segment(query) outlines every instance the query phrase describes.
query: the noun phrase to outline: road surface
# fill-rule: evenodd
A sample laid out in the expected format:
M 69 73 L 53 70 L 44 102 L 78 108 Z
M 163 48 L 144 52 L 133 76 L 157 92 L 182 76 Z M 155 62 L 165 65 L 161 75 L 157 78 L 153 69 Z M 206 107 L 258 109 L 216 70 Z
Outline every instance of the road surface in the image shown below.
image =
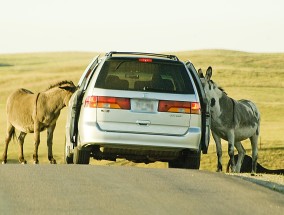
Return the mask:
M 234 176 L 204 171 L 172 169 L 153 169 L 133 167 L 111 166 L 79 165 L 33 165 L 8 164 L 0 166 L 0 214 L 97 214 L 102 215 L 107 214 L 124 215 L 129 214 L 133 215 L 148 214 L 178 215 L 189 214 L 258 214 L 283 214 L 284 208 L 284 194 L 269 189 Z

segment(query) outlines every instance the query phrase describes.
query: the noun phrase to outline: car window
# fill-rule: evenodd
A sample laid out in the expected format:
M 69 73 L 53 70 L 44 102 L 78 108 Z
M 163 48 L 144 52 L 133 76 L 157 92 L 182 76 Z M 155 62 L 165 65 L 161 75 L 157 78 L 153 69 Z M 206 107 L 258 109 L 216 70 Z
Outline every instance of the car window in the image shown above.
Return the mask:
M 138 59 L 127 59 L 108 59 L 104 64 L 96 82 L 95 87 L 104 89 L 125 90 L 155 92 L 164 92 L 182 94 L 193 94 L 194 92 L 192 84 L 186 69 L 182 63 L 178 62 L 171 62 L 158 60 L 142 61 Z
M 96 56 L 88 66 L 81 77 L 78 83 L 78 87 L 81 87 L 82 83 L 84 85 L 86 84 L 86 80 L 89 78 L 91 73 L 98 64 L 99 59 L 99 55 L 97 56 Z

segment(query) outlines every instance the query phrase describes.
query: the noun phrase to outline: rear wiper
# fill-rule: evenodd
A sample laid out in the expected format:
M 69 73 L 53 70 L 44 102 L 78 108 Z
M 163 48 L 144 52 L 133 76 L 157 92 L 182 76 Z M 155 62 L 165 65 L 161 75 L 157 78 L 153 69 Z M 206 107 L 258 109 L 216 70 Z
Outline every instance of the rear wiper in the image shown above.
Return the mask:
M 122 64 L 126 62 L 127 61 L 123 61 L 119 63 L 116 67 L 114 71 L 116 71 L 118 68 L 119 70 L 119 68 Z

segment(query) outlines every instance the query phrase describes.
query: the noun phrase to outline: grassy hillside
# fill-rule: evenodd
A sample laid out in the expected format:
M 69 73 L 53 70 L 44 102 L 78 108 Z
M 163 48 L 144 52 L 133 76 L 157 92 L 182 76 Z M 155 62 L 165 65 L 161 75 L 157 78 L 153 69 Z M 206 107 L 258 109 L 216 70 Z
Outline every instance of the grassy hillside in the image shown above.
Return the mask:
M 230 97 L 237 99 L 245 98 L 254 101 L 258 106 L 262 115 L 261 128 L 261 134 L 259 150 L 259 162 L 269 168 L 284 168 L 284 140 L 283 136 L 284 130 L 284 54 L 257 54 L 241 52 L 220 50 L 204 50 L 202 51 L 180 52 L 170 54 L 175 54 L 182 60 L 189 60 L 195 65 L 196 69 L 202 68 L 204 73 L 209 65 L 213 67 L 213 80 L 223 87 Z M 0 55 L 0 126 L 0 152 L 3 153 L 3 148 L 5 136 L 6 122 L 5 107 L 6 99 L 10 92 L 19 87 L 26 88 L 34 92 L 43 91 L 51 84 L 58 81 L 67 79 L 77 83 L 82 73 L 88 64 L 97 53 L 75 53 L 44 53 Z M 58 163 L 63 163 L 64 130 L 66 110 L 63 110 L 58 122 L 54 139 L 54 153 Z M 202 156 L 201 169 L 214 171 L 216 164 L 215 144 L 212 139 L 210 144 L 209 153 Z M 41 144 L 39 149 L 40 163 L 48 163 L 46 156 L 46 132 L 41 134 Z M 26 137 L 25 150 L 26 160 L 32 163 L 33 137 L 31 134 Z M 16 143 L 10 143 L 8 162 L 17 162 L 18 147 Z M 228 160 L 227 151 L 227 143 L 223 142 L 224 157 L 223 161 L 225 166 Z M 166 167 L 165 163 L 156 163 L 147 166 L 154 167 Z M 250 155 L 250 143 L 245 140 L 244 145 Z M 122 160 L 115 165 L 135 165 Z M 94 162 L 98 164 L 114 164 L 110 162 Z

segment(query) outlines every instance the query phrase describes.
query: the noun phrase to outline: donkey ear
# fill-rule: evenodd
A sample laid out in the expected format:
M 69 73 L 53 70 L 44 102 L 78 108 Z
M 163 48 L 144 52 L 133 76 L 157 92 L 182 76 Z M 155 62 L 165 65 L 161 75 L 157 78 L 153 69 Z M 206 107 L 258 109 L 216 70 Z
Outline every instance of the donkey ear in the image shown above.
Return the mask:
M 58 88 L 63 89 L 71 92 L 75 92 L 76 91 L 76 87 L 66 86 L 61 86 Z
M 207 81 L 209 81 L 212 75 L 212 68 L 213 67 L 209 66 L 206 72 L 206 73 L 205 77 Z
M 201 68 L 199 69 L 198 70 L 198 75 L 200 78 L 204 78 L 204 76 Z

